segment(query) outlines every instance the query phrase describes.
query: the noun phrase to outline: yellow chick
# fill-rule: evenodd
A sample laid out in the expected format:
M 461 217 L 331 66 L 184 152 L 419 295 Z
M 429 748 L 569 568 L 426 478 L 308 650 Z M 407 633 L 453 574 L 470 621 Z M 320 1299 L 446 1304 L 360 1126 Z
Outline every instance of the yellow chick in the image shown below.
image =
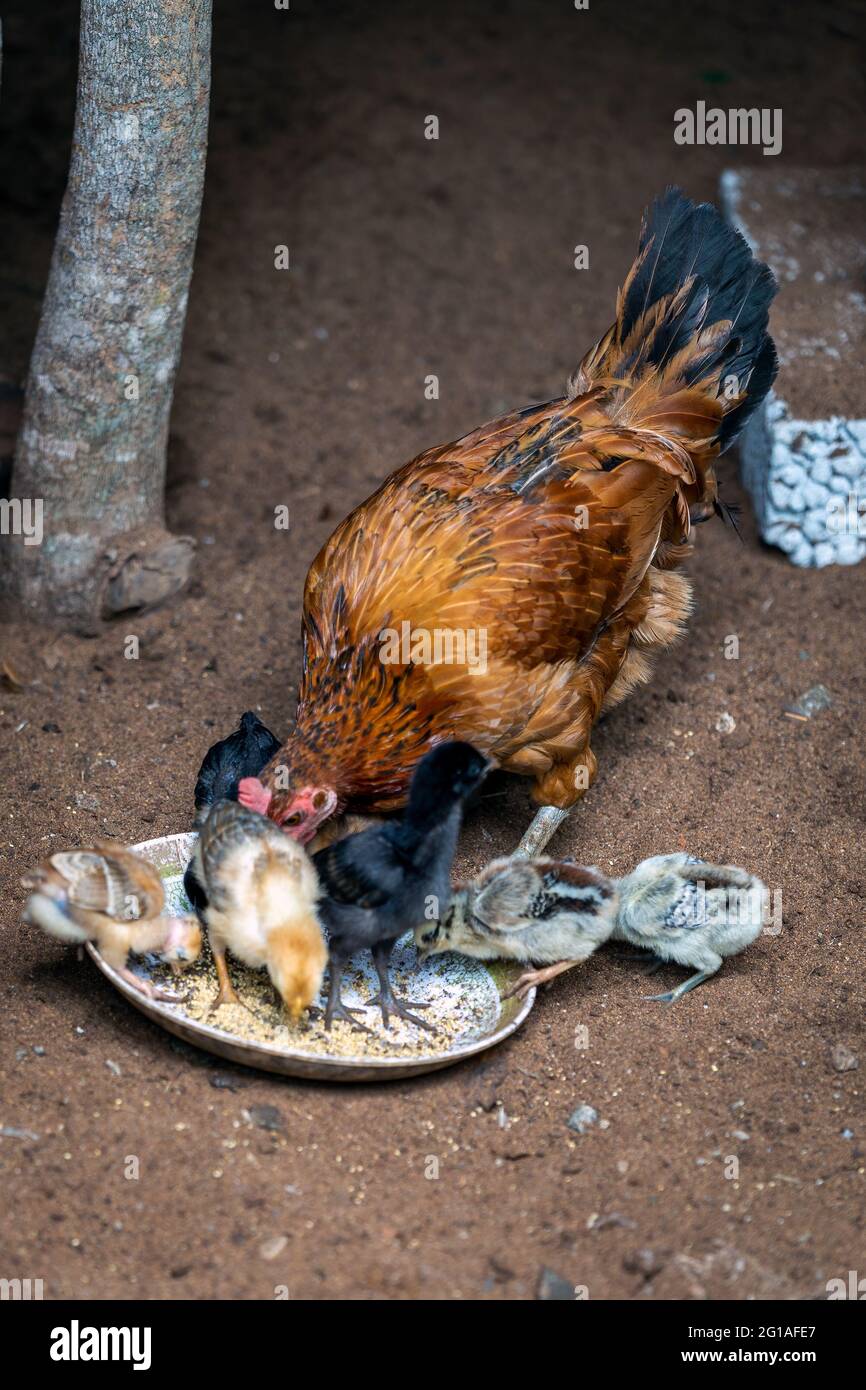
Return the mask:
M 213 807 L 200 832 L 191 864 L 195 878 L 203 887 L 208 904 L 202 909 L 220 982 L 214 1006 L 240 1002 L 229 977 L 225 959 L 226 949 L 251 968 L 266 968 L 291 1017 L 297 1020 L 315 999 L 320 989 L 327 959 L 327 949 L 316 910 L 320 891 L 316 872 L 304 848 L 265 817 L 232 801 L 220 801 Z

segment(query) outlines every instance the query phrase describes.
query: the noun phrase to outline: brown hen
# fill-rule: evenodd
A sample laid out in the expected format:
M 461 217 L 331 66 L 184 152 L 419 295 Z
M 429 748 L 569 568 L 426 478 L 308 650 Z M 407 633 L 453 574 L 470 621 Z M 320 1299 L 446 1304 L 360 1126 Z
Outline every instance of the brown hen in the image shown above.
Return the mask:
M 404 804 L 413 768 L 428 749 L 445 738 L 469 741 L 504 769 L 532 777 L 534 798 L 542 806 L 519 849 L 536 854 L 597 774 L 590 739 L 595 720 L 651 674 L 651 656 L 678 636 L 691 607 L 689 582 L 675 571 L 689 551 L 690 524 L 726 510 L 718 500 L 714 459 L 730 444 L 775 379 L 776 355 L 767 333 L 768 309 L 776 287 L 772 275 L 712 205 L 696 205 L 672 188 L 644 215 L 638 255 L 618 296 L 615 324 L 584 358 L 562 398 L 512 412 L 450 444 L 431 449 L 395 472 L 337 528 L 308 571 L 303 612 L 304 667 L 295 729 L 259 777 L 242 781 L 239 798 L 306 842 L 335 811 L 386 812 Z

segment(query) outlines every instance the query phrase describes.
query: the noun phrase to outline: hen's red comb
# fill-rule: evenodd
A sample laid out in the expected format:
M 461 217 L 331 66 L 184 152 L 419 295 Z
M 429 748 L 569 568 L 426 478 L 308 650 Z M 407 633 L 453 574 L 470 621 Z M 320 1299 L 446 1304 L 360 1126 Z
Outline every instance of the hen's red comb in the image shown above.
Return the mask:
M 238 802 L 245 807 L 266 815 L 268 811 L 272 793 L 264 787 L 259 778 L 255 777 L 247 777 L 240 780 L 238 790 Z

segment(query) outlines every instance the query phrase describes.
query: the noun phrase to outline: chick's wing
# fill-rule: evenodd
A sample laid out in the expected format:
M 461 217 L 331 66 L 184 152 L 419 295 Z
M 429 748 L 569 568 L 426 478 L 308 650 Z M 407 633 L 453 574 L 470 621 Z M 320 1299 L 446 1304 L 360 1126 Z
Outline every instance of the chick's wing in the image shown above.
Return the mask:
M 163 890 L 158 876 L 151 866 L 120 846 L 101 841 L 95 850 L 63 851 L 51 856 L 51 862 L 67 882 L 70 903 L 84 910 L 99 912 L 118 921 L 132 921 L 158 913 L 163 905 Z
M 403 878 L 400 864 L 390 840 L 377 828 L 354 835 L 325 847 L 313 856 L 313 861 L 325 894 L 335 901 L 365 909 L 381 908 L 402 884 Z

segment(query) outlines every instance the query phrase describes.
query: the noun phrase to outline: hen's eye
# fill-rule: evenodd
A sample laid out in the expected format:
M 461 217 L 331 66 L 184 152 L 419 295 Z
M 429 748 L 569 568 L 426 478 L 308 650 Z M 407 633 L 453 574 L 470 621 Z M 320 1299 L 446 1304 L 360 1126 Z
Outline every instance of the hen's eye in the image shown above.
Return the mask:
M 304 818 L 302 812 L 294 812 L 285 819 L 284 824 L 290 826 L 295 826 L 301 823 Z

